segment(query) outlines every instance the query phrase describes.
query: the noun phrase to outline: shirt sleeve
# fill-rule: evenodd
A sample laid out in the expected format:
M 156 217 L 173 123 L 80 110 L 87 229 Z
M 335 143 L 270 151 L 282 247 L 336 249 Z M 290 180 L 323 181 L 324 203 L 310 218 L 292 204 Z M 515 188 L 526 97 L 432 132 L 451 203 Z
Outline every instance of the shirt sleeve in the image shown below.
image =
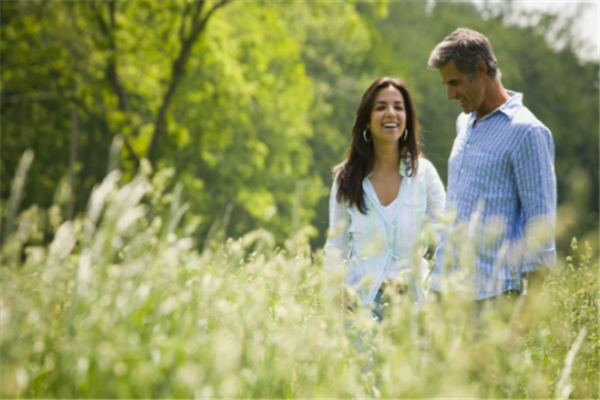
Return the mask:
M 427 167 L 425 178 L 426 183 L 427 215 L 432 231 L 435 244 L 439 243 L 440 234 L 442 227 L 441 218 L 443 214 L 446 200 L 446 195 L 443 183 L 434 165 L 428 162 Z
M 534 127 L 529 129 L 515 149 L 513 162 L 519 199 L 521 206 L 525 225 L 524 230 L 524 260 L 521 273 L 526 273 L 538 269 L 543 266 L 552 268 L 556 260 L 555 237 L 556 209 L 557 196 L 556 191 L 556 179 L 554 169 L 554 146 L 550 132 L 544 127 Z
M 344 204 L 340 204 L 337 200 L 337 175 L 333 183 L 330 195 L 329 204 L 329 225 L 328 234 L 324 250 L 325 254 L 324 261 L 324 265 L 327 270 L 337 268 L 341 268 L 347 261 L 349 249 L 348 238 L 348 223 L 347 219 L 346 208 Z

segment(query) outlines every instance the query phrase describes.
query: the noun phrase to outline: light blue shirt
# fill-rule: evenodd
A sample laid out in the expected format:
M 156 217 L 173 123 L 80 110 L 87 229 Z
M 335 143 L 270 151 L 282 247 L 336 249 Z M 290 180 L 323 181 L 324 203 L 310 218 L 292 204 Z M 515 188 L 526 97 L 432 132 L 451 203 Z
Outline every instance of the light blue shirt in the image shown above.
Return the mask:
M 361 213 L 356 207 L 337 202 L 337 179 L 334 179 L 329 202 L 330 216 L 328 237 L 325 247 L 325 265 L 326 269 L 345 268 L 346 284 L 356 288 L 363 305 L 371 305 L 379 289 L 391 270 L 397 271 L 407 278 L 410 287 L 420 299 L 423 295 L 423 280 L 428 274 L 427 262 L 422 258 L 428 248 L 426 226 L 437 227 L 445 202 L 445 194 L 442 182 L 434 167 L 428 160 L 421 158 L 419 162 L 418 173 L 411 177 L 407 176 L 406 165 L 402 162 L 400 166 L 400 173 L 403 179 L 395 202 L 391 206 L 391 212 L 387 212 L 381 204 L 368 176 L 363 181 L 364 196 L 367 209 L 366 215 Z
M 498 109 L 477 121 L 475 112 L 458 116 L 456 127 L 457 133 L 449 160 L 446 213 L 455 214 L 456 219 L 442 234 L 440 244 L 436 253 L 436 263 L 432 275 L 431 288 L 441 292 L 453 290 L 459 280 L 452 280 L 452 272 L 461 271 L 471 277 L 472 299 L 485 299 L 512 289 L 522 290 L 522 274 L 539 269 L 541 265 L 552 267 L 556 259 L 554 232 L 556 216 L 556 181 L 554 169 L 554 147 L 551 132 L 522 104 L 522 94 L 508 91 L 510 99 Z

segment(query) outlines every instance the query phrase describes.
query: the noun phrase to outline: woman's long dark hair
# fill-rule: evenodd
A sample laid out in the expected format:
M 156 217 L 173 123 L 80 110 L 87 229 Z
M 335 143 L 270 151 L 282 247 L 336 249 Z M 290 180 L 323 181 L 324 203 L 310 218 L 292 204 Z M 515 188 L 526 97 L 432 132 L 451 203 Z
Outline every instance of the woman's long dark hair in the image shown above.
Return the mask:
M 369 123 L 376 95 L 382 89 L 393 86 L 403 95 L 405 105 L 407 134 L 402 137 L 398 142 L 400 154 L 400 159 L 407 163 L 409 177 L 415 175 L 418 168 L 420 127 L 417 118 L 415 107 L 409 91 L 406 86 L 399 78 L 382 77 L 375 80 L 365 92 L 357 109 L 353 126 L 351 143 L 347 151 L 347 159 L 334 167 L 333 172 L 337 179 L 338 188 L 337 197 L 338 202 L 346 202 L 357 207 L 360 212 L 366 214 L 367 210 L 365 202 L 362 184 L 363 180 L 372 170 L 375 158 L 373 141 L 366 142 L 363 137 L 363 132 Z

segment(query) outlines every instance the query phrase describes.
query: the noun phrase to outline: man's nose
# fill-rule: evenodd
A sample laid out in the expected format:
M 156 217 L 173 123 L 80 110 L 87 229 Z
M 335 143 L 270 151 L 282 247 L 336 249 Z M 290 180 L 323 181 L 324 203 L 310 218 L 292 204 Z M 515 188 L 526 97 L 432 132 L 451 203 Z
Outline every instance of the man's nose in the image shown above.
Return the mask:
M 451 100 L 455 98 L 456 97 L 456 93 L 454 89 L 450 87 L 448 87 L 447 90 L 447 96 L 448 100 Z

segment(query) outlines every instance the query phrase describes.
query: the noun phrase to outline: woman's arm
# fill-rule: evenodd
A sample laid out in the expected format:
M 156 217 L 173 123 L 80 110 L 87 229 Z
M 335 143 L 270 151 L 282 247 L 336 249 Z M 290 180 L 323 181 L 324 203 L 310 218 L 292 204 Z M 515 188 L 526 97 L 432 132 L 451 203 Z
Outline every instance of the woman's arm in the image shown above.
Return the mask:
M 348 241 L 348 222 L 345 204 L 340 204 L 337 200 L 337 176 L 332 185 L 329 202 L 329 227 L 327 240 L 324 249 L 325 253 L 324 264 L 325 268 L 329 270 L 342 267 L 347 260 L 349 248 Z

